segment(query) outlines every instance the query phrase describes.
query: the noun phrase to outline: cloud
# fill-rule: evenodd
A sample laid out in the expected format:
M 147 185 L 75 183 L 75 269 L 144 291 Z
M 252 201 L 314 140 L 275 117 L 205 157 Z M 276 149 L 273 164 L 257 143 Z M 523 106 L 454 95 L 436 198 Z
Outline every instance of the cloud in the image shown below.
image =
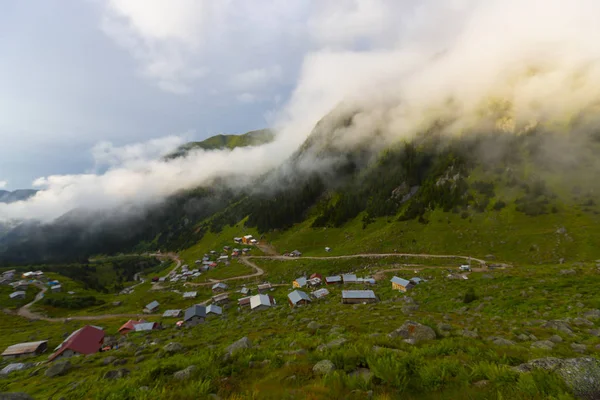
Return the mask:
M 257 102 L 257 97 L 254 95 L 250 93 L 243 93 L 238 95 L 237 94 L 236 98 L 239 102 L 244 103 L 254 103 L 256 100 Z
M 7 187 L 8 183 L 6 180 L 0 180 L 0 189 L 3 189 Z
M 232 77 L 231 82 L 231 86 L 236 89 L 240 90 L 259 89 L 273 82 L 281 79 L 282 75 L 282 69 L 278 64 L 270 67 L 264 68 L 253 69 L 242 72 Z

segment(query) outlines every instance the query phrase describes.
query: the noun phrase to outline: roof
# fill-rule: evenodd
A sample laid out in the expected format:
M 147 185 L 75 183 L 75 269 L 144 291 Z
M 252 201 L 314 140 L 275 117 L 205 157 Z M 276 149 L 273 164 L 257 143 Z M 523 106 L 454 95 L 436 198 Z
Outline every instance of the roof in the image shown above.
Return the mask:
M 270 307 L 272 305 L 270 297 L 267 295 L 262 294 L 258 294 L 256 295 L 251 297 L 250 300 L 250 304 L 252 309 L 263 305 L 266 306 Z
M 52 285 L 51 290 L 59 290 L 63 287 L 59 284 L 53 286 Z
M 330 293 L 329 292 L 327 289 L 324 288 L 320 289 L 319 289 L 311 293 L 316 298 L 321 298 L 326 296 Z
M 342 297 L 345 299 L 376 299 L 375 293 L 371 290 L 343 290 L 342 293 Z
M 149 310 L 151 310 L 156 308 L 160 305 L 159 304 L 157 301 L 153 301 L 147 305 L 146 306 L 145 308 Z
M 149 331 L 154 329 L 156 325 L 156 323 L 152 322 L 146 322 L 142 323 L 139 323 L 135 325 L 135 329 L 133 329 L 137 332 L 142 331 Z
M 128 320 L 125 324 L 120 327 L 118 331 L 120 332 L 123 330 L 134 330 L 136 325 L 139 324 L 147 322 L 143 320 L 135 321 L 137 320 Z
M 266 283 L 264 284 L 260 284 L 256 287 L 260 290 L 263 289 L 268 289 L 272 288 L 272 285 L 270 283 Z
M 212 304 L 206 307 L 206 314 L 210 314 L 211 313 L 219 315 L 223 314 L 222 313 L 222 308 L 217 305 Z
M 35 352 L 42 344 L 47 343 L 47 341 L 38 341 L 36 342 L 29 342 L 12 345 L 6 348 L 6 349 L 2 354 L 2 356 L 16 355 L 27 354 Z
M 17 291 L 12 293 L 8 296 L 11 298 L 15 298 L 19 296 L 25 296 L 26 294 L 26 292 L 22 291 Z
M 394 276 L 391 280 L 392 283 L 395 283 L 405 287 L 409 285 L 411 282 L 405 279 Z
M 221 288 L 222 289 L 227 289 L 228 287 L 225 283 L 219 282 L 215 284 L 212 287 L 213 290 Z
M 183 295 L 184 298 L 195 298 L 197 296 L 197 292 L 185 292 Z
M 250 301 L 251 297 L 249 296 L 241 298 L 238 301 L 238 305 L 243 305 L 250 304 Z
M 191 319 L 196 316 L 204 318 L 206 317 L 206 309 L 204 306 L 198 305 L 193 305 L 185 311 L 184 321 L 187 321 Z
M 214 301 L 219 301 L 224 300 L 229 298 L 229 294 L 227 293 L 224 293 L 213 296 L 212 299 Z
M 249 239 L 253 237 L 252 235 L 248 235 L 244 236 L 244 238 Z
M 342 278 L 341 276 L 337 275 L 335 276 L 330 276 L 325 278 L 326 282 L 341 282 Z
M 73 332 L 57 349 L 59 350 L 57 351 L 49 357 L 50 361 L 51 361 L 63 352 L 68 349 L 81 354 L 92 354 L 98 352 L 105 335 L 104 331 L 102 329 L 89 325 L 87 325 Z
M 342 277 L 344 282 L 356 282 L 357 280 L 357 278 L 355 274 L 343 274 Z
M 307 282 L 307 281 L 306 277 L 301 277 L 299 278 L 298 278 L 294 281 L 301 287 L 306 286 Z
M 303 300 L 307 301 L 311 301 L 310 297 L 304 292 L 302 291 L 296 290 L 288 294 L 288 296 L 289 300 L 294 304 L 298 304 L 297 303 Z
M 310 279 L 317 278 L 322 279 L 322 275 L 318 273 L 314 273 L 310 275 Z
M 181 310 L 179 309 L 174 309 L 172 310 L 167 310 L 163 313 L 163 317 L 176 317 L 180 315 L 181 314 Z
M 419 277 L 414 277 L 409 280 L 415 283 L 425 282 L 425 280 Z
M 240 291 L 240 293 L 244 294 L 248 294 L 250 290 L 249 288 L 245 287 L 243 287 Z

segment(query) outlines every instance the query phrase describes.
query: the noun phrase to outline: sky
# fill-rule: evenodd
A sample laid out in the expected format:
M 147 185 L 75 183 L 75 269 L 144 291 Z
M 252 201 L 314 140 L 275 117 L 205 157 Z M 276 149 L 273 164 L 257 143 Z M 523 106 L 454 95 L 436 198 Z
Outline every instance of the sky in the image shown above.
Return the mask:
M 108 209 L 128 204 L 154 204 L 180 190 L 208 184 L 216 177 L 237 177 L 244 182 L 281 164 L 298 148 L 324 116 L 353 112 L 352 125 L 336 126 L 333 116 L 320 125 L 332 145 L 344 149 L 361 144 L 378 145 L 409 139 L 437 124 L 450 136 L 480 129 L 508 131 L 518 134 L 540 125 L 553 129 L 578 124 L 582 133 L 597 125 L 600 114 L 600 49 L 598 45 L 600 5 L 597 0 L 78 0 L 50 0 L 35 3 L 4 0 L 0 22 L 0 190 L 33 187 L 41 190 L 27 201 L 0 206 L 0 220 L 33 218 L 50 221 L 75 208 Z M 256 148 L 194 152 L 185 158 L 163 163 L 160 157 L 186 141 L 203 139 L 218 133 L 240 133 L 271 126 L 278 133 L 275 142 Z

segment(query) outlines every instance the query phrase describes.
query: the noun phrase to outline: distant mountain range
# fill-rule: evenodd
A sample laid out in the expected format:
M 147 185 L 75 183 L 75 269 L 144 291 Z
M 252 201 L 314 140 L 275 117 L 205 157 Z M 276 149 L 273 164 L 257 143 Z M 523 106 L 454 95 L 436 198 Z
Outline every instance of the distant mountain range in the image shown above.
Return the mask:
M 24 189 L 20 190 L 16 190 L 11 192 L 11 191 L 0 190 L 0 203 L 11 203 L 19 201 L 26 200 L 36 194 L 38 190 L 28 189 Z
M 263 129 L 261 130 L 254 130 L 241 135 L 228 135 L 220 134 L 199 142 L 190 142 L 183 145 L 178 148 L 172 153 L 164 157 L 167 159 L 172 159 L 185 156 L 191 151 L 196 149 L 211 150 L 232 149 L 238 147 L 242 147 L 257 146 L 268 143 L 274 140 L 275 135 L 270 129 Z

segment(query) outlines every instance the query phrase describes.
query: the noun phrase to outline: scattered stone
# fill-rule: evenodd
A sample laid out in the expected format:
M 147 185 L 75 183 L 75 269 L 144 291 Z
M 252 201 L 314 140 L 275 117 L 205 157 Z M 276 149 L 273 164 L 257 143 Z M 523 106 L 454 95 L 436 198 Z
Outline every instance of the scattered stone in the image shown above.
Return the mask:
M 576 397 L 584 399 L 595 399 L 600 398 L 600 360 L 589 357 L 583 357 L 581 358 L 564 359 L 552 358 L 546 358 L 534 360 L 513 368 L 518 372 L 524 373 L 532 371 L 534 369 L 541 369 L 553 371 L 564 380 L 566 384 L 574 393 Z
M 179 352 L 183 351 L 183 346 L 179 343 L 175 342 L 171 342 L 169 343 L 163 347 L 163 351 L 169 354 L 179 353 Z
M 149 389 L 149 387 L 147 386 L 141 386 L 139 389 L 139 391 L 148 391 Z
M 576 307 L 580 308 L 584 308 L 585 306 L 586 305 L 580 302 L 578 302 L 577 304 L 576 302 Z
M 191 365 L 186 368 L 182 370 L 175 372 L 173 376 L 175 380 L 185 380 L 189 378 L 192 374 L 196 368 L 196 366 L 195 365 Z
M 484 258 L 487 260 L 494 260 L 497 258 L 494 255 L 490 254 L 486 255 Z
M 543 341 L 538 341 L 531 344 L 531 348 L 536 348 L 540 349 L 549 350 L 553 349 L 555 345 L 555 343 L 549 340 L 541 340 Z
M 143 355 L 139 355 L 141 356 L 136 357 L 135 361 L 134 361 L 136 364 L 144 361 L 145 360 L 145 356 Z
M 531 334 L 530 333 L 529 338 L 532 341 L 537 341 L 538 339 L 535 335 Z
M 288 321 L 293 321 L 295 319 L 293 315 L 290 315 L 287 317 Z
M 404 305 L 402 308 L 402 312 L 405 314 L 410 314 L 419 310 L 419 305 L 415 304 L 410 304 L 408 305 Z
M 584 353 L 587 351 L 587 346 L 584 344 L 573 343 L 572 342 L 571 347 L 575 352 Z
M 479 338 L 479 336 L 477 332 L 472 331 L 465 329 L 459 333 L 465 337 L 477 339 L 475 338 Z
M 591 319 L 595 320 L 600 319 L 600 310 L 598 309 L 593 309 L 595 310 L 590 310 L 585 312 L 583 315 L 587 320 Z
M 559 343 L 563 342 L 563 338 L 558 335 L 552 335 L 548 340 L 554 343 Z
M 252 344 L 248 337 L 243 337 L 226 348 L 226 354 L 230 355 L 239 350 L 251 348 Z
M 515 344 L 516 343 L 512 341 L 504 338 L 498 337 L 492 337 L 488 339 L 491 340 L 493 344 L 494 344 L 498 346 L 510 346 Z
M 572 275 L 576 274 L 576 271 L 573 269 L 563 269 L 565 270 L 561 270 L 560 273 L 562 275 Z
M 436 339 L 436 334 L 433 329 L 429 327 L 416 322 L 410 321 L 406 321 L 402 326 L 389 334 L 388 333 L 388 337 L 392 338 L 401 337 L 405 339 L 410 339 L 410 344 L 417 343 L 423 341 Z
M 479 380 L 481 381 L 474 382 L 473 385 L 474 386 L 478 388 L 482 388 L 488 385 L 489 383 L 489 381 L 487 380 Z
M 32 397 L 25 393 L 13 393 L 7 392 L 5 393 L 0 393 L 0 400 L 34 400 Z
M 592 329 L 588 330 L 589 331 L 587 332 L 591 335 L 599 337 L 600 335 L 600 329 Z
M 65 375 L 71 368 L 71 364 L 68 360 L 66 361 L 52 364 L 46 371 L 45 374 L 46 377 L 50 377 L 61 376 Z
M 307 326 L 308 329 L 312 331 L 316 331 L 319 329 L 321 329 L 322 325 L 315 321 L 311 321 Z
M 130 372 L 127 368 L 122 368 L 120 369 L 108 371 L 104 374 L 104 379 L 114 380 L 115 379 L 120 379 L 127 376 Z
M 113 304 L 112 305 L 116 307 L 120 306 L 122 303 L 121 301 L 115 301 L 111 303 Z
M 577 317 L 572 320 L 572 323 L 576 326 L 587 326 L 589 327 L 594 326 L 594 323 L 584 318 Z
M 285 381 L 291 382 L 292 381 L 296 381 L 297 378 L 296 375 L 292 375 L 290 376 L 286 378 L 285 377 Z
M 127 361 L 126 359 L 116 359 L 118 360 L 114 360 L 113 365 L 116 366 L 124 365 L 128 362 Z
M 473 311 L 478 312 L 482 311 L 485 306 L 484 302 L 479 304 L 473 309 Z
M 558 331 L 569 335 L 573 335 L 573 333 L 572 329 L 569 324 L 568 325 L 565 321 L 557 320 L 551 320 L 542 325 L 543 328 L 553 329 Z
M 331 341 L 325 345 L 325 348 L 328 349 L 336 348 L 341 346 L 347 342 L 347 339 L 343 338 L 339 338 Z
M 439 323 L 438 326 L 437 325 L 439 331 L 448 332 L 452 330 L 452 326 L 448 324 L 444 323 Z
M 282 353 L 285 355 L 302 355 L 306 354 L 307 351 L 304 349 L 297 349 L 299 350 L 285 351 Z
M 366 381 L 370 381 L 373 375 L 369 368 L 359 368 L 358 369 L 350 373 L 349 375 L 353 377 L 360 377 L 364 379 Z
M 334 369 L 335 371 L 335 365 L 329 360 L 321 360 L 313 366 L 313 372 L 319 375 L 325 375 L 332 372 Z
M 530 339 L 531 338 L 527 335 L 525 334 L 521 334 L 517 336 L 517 340 L 524 342 L 525 341 L 529 341 Z

